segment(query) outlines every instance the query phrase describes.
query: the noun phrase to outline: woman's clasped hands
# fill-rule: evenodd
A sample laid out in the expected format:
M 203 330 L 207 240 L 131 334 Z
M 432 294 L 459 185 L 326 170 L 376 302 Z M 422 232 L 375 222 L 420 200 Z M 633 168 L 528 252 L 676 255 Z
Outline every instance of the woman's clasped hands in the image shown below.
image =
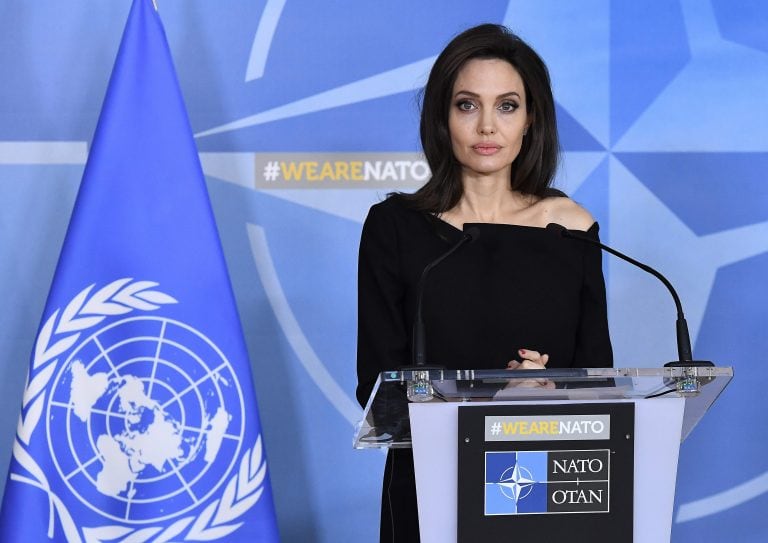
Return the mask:
M 515 359 L 508 361 L 507 368 L 511 370 L 544 370 L 549 359 L 549 355 L 526 349 L 520 349 L 518 353 L 520 360 Z M 555 388 L 555 383 L 548 379 L 534 378 L 520 378 L 518 379 L 511 379 L 505 388 L 513 387 L 534 388 L 546 388 L 551 389 Z

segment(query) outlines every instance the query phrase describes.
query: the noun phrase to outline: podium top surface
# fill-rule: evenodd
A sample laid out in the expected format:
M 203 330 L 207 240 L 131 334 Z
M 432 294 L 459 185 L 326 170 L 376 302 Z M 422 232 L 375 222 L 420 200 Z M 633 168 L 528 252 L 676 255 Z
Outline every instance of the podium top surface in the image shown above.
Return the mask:
M 556 403 L 636 400 L 651 401 L 659 397 L 684 397 L 685 405 L 681 442 L 688 436 L 733 377 L 732 367 L 663 367 L 659 368 L 586 368 L 539 370 L 450 370 L 430 368 L 385 371 L 380 374 L 355 432 L 354 448 L 406 448 L 411 446 L 411 439 L 408 406 L 410 402 L 525 402 L 529 403 L 548 402 Z

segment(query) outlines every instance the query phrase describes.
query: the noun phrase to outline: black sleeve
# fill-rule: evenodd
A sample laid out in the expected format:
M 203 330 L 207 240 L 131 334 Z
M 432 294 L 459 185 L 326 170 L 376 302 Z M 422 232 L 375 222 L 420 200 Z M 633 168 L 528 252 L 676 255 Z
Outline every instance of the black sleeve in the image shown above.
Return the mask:
M 396 216 L 389 207 L 379 204 L 371 208 L 363 226 L 359 251 L 358 272 L 358 317 L 357 368 L 358 384 L 356 394 L 359 403 L 364 407 L 373 388 L 376 378 L 381 371 L 398 368 L 408 362 L 409 337 L 404 318 L 404 306 L 405 288 L 400 271 L 400 252 Z
M 607 308 L 605 286 L 602 270 L 602 252 L 600 248 L 584 243 L 584 280 L 581 293 L 581 312 L 578 329 L 574 363 L 575 367 L 613 367 L 613 356 L 609 333 L 607 318 Z M 592 238 L 599 242 L 598 226 L 596 222 L 586 233 Z

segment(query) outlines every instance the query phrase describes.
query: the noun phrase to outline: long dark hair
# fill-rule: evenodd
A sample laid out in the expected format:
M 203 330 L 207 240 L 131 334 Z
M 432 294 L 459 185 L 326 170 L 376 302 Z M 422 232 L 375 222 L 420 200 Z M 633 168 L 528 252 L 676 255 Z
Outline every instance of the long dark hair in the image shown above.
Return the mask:
M 456 36 L 439 55 L 430 73 L 423 95 L 420 125 L 420 134 L 423 150 L 432 173 L 431 179 L 414 194 L 395 194 L 414 209 L 435 213 L 446 212 L 457 205 L 463 193 L 461 166 L 453 155 L 448 120 L 454 86 L 458 73 L 470 59 L 500 59 L 510 63 L 518 72 L 523 80 L 526 97 L 526 109 L 532 121 L 524 138 L 520 152 L 513 165 L 510 182 L 511 189 L 522 193 L 540 196 L 547 196 L 557 167 L 559 149 L 554 104 L 548 70 L 539 55 L 519 37 L 502 25 L 484 24 L 469 29 Z

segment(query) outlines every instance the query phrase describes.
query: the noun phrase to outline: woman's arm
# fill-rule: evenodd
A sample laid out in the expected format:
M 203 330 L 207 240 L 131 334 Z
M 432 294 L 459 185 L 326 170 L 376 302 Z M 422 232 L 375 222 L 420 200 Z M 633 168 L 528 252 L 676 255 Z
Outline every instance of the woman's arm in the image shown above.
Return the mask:
M 584 258 L 583 263 L 583 282 L 581 292 L 581 311 L 578 329 L 574 362 L 574 367 L 613 367 L 613 354 L 610 339 L 607 318 L 607 305 L 604 279 L 602 271 L 602 252 L 599 248 L 583 243 Z M 595 223 L 587 231 L 587 235 L 599 241 L 598 231 L 600 227 Z
M 358 274 L 358 323 L 357 366 L 358 384 L 356 394 L 359 404 L 365 406 L 378 374 L 382 371 L 396 368 L 407 364 L 409 348 L 409 334 L 405 323 L 403 310 L 405 289 L 400 270 L 400 243 L 397 226 L 397 217 L 385 203 L 371 207 L 363 227 L 359 251 Z

